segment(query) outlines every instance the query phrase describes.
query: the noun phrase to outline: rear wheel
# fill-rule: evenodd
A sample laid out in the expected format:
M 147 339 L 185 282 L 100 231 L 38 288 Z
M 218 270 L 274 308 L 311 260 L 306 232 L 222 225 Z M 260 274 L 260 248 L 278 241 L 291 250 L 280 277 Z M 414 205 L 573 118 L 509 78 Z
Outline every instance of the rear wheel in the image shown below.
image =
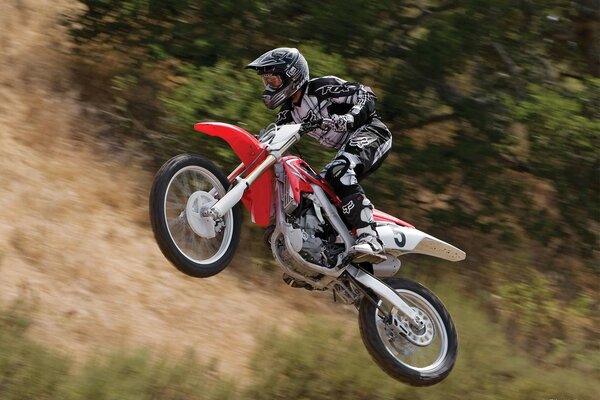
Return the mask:
M 398 278 L 385 281 L 417 314 L 425 325 L 419 329 L 414 329 L 403 316 L 395 312 L 391 306 L 379 300 L 377 308 L 366 296 L 361 300 L 359 311 L 359 323 L 362 339 L 371 356 L 380 367 L 393 378 L 414 386 L 427 386 L 435 384 L 446 378 L 452 369 L 456 360 L 458 343 L 456 331 L 450 315 L 441 301 L 430 290 L 415 282 Z M 384 313 L 379 309 L 392 310 L 392 314 Z M 408 336 L 404 330 L 409 329 Z
M 197 155 L 183 154 L 173 158 L 163 165 L 156 174 L 150 195 L 150 218 L 155 238 L 165 257 L 177 268 L 185 274 L 196 277 L 207 277 L 217 274 L 229 264 L 235 253 L 239 241 L 241 229 L 241 212 L 239 203 L 226 213 L 221 220 L 215 221 L 210 217 L 203 216 L 202 211 L 208 208 L 225 194 L 229 186 L 227 178 L 221 169 L 205 158 Z

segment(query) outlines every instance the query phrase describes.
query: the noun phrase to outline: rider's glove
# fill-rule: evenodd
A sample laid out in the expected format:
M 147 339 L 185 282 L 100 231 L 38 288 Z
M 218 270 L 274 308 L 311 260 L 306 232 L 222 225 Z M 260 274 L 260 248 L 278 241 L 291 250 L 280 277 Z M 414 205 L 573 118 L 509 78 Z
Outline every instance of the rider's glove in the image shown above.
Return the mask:
M 344 132 L 352 128 L 354 122 L 354 118 L 351 114 L 339 115 L 334 115 L 331 116 L 333 130 L 340 132 Z

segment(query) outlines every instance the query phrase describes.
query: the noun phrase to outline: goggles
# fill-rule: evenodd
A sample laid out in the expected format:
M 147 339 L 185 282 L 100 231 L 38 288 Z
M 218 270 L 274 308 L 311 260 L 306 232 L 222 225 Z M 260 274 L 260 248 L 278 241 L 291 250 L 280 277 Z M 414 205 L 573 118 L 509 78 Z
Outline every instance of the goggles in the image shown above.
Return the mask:
M 262 75 L 261 75 L 263 83 L 266 89 L 269 89 L 274 90 L 279 89 L 282 85 L 282 80 L 280 76 L 275 74 L 264 74 Z

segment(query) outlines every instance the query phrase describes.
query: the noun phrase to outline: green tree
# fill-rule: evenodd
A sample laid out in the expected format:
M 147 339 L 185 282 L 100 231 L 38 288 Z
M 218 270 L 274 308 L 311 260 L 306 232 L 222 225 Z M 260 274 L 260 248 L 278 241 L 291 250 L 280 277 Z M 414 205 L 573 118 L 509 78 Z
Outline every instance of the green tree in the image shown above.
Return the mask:
M 545 245 L 550 238 L 567 232 L 577 238 L 555 251 L 571 250 L 588 255 L 596 240 L 593 227 L 597 224 L 597 134 L 599 13 L 596 1 L 479 0 L 381 1 L 354 0 L 329 3 L 283 0 L 279 2 L 190 0 L 153 1 L 149 0 L 83 0 L 87 10 L 76 19 L 72 32 L 90 72 L 101 78 L 85 80 L 89 100 L 101 93 L 102 105 L 113 105 L 108 114 L 116 114 L 123 133 L 143 137 L 150 146 L 162 141 L 160 157 L 181 147 L 181 132 L 189 137 L 194 120 L 216 119 L 239 123 L 254 133 L 274 117 L 260 107 L 258 81 L 242 66 L 265 50 L 278 46 L 298 46 L 307 55 L 313 76 L 338 73 L 342 78 L 361 81 L 373 87 L 379 98 L 378 111 L 395 134 L 396 165 L 385 165 L 377 177 L 384 182 L 409 182 L 376 191 L 387 197 L 402 198 L 396 206 L 414 204 L 419 188 L 450 198 L 443 208 L 431 208 L 419 222 L 450 228 L 459 224 L 478 227 L 483 233 L 518 238 L 505 220 L 517 212 L 517 219 L 529 220 L 526 229 L 543 226 L 548 233 L 536 236 Z M 553 187 L 561 213 L 548 224 L 549 213 L 527 200 L 534 197 L 528 178 L 548 181 Z M 451 123 L 446 141 L 436 138 L 432 133 L 440 123 Z M 427 133 L 418 141 L 403 132 L 422 128 Z M 467 192 L 480 199 L 476 205 L 459 195 Z M 518 141 L 513 132 L 516 123 L 526 131 Z M 219 153 L 226 162 L 232 161 L 223 150 Z M 521 155 L 523 145 L 530 151 Z M 321 152 L 315 161 L 325 159 Z M 165 130 L 169 135 L 155 134 Z

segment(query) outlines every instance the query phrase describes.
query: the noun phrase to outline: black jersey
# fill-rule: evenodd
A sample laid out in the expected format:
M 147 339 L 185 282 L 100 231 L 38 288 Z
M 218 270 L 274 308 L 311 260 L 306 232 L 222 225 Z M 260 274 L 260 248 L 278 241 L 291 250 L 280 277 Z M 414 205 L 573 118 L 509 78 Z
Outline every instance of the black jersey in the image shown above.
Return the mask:
M 329 118 L 335 114 L 339 115 L 350 114 L 354 116 L 354 122 L 348 132 L 338 132 L 331 129 L 318 129 L 307 134 L 317 139 L 323 145 L 329 148 L 339 149 L 347 140 L 351 132 L 368 123 L 375 117 L 375 105 L 376 97 L 370 88 L 358 83 L 350 83 L 334 76 L 311 79 L 302 89 L 302 95 L 299 105 L 293 105 L 291 99 L 285 102 L 281 107 L 277 115 L 276 124 L 280 125 L 313 121 L 320 118 Z

